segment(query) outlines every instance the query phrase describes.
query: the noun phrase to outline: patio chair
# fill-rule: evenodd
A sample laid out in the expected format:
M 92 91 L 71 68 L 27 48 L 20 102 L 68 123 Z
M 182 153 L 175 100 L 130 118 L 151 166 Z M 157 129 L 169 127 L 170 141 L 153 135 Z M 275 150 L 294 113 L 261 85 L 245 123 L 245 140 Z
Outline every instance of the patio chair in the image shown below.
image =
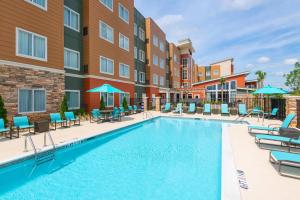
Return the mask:
M 278 108 L 273 108 L 271 112 L 269 113 L 264 113 L 264 116 L 267 118 L 271 119 L 272 118 L 276 118 L 277 116 L 277 114 L 279 110 Z
M 182 113 L 183 109 L 182 111 L 182 103 L 178 103 L 175 110 L 173 110 L 173 113 Z
M 12 139 L 12 131 L 11 133 L 10 128 L 6 128 L 5 126 L 4 119 L 0 118 L 0 133 L 2 134 L 3 133 L 5 137 L 7 137 L 11 139 Z
M 104 120 L 104 118 L 101 114 L 100 110 L 98 109 L 94 109 L 91 111 L 90 118 L 90 123 L 94 122 L 98 122 L 102 120 Z
M 246 116 L 250 114 L 247 112 L 246 105 L 244 104 L 239 104 L 238 107 L 238 111 L 240 116 Z
M 141 109 L 137 109 L 139 108 L 135 105 L 133 105 L 134 114 L 135 113 L 140 113 L 141 111 Z
M 13 125 L 12 129 L 15 130 L 16 128 L 17 132 L 17 134 L 19 138 L 19 134 L 20 130 L 24 130 L 28 129 L 28 132 L 31 133 L 35 134 L 34 125 L 30 124 L 29 121 L 28 117 L 26 116 L 17 116 L 13 117 Z M 33 132 L 31 132 L 31 129 L 33 129 Z
M 80 119 L 79 117 L 75 117 L 74 112 L 65 112 L 64 115 L 65 115 L 66 123 L 67 125 L 68 123 L 70 128 L 72 121 L 74 124 L 75 125 L 80 125 Z M 79 123 L 76 123 L 77 122 Z
M 60 113 L 50 113 L 50 123 L 53 127 L 53 123 L 55 128 L 53 129 L 56 130 L 57 126 L 57 124 L 60 124 L 61 127 L 65 127 L 66 126 L 65 122 L 66 124 L 66 121 L 62 119 Z
M 300 136 L 298 139 L 294 139 L 289 137 L 286 137 L 278 135 L 271 135 L 261 134 L 257 134 L 255 137 L 255 142 L 259 145 L 257 146 L 262 147 L 262 144 L 269 144 L 260 142 L 265 140 L 267 141 L 271 141 L 280 142 L 280 146 L 284 146 L 282 145 L 284 144 L 290 148 L 292 146 L 299 146 L 300 144 Z
M 203 113 L 205 115 L 211 115 L 211 104 L 204 104 L 204 108 Z
M 299 178 L 299 176 L 295 176 L 290 174 L 284 173 L 282 171 L 282 165 L 294 167 L 300 168 L 300 154 L 287 152 L 277 151 L 271 151 L 270 154 L 269 161 L 274 164 L 277 164 L 278 166 L 278 172 L 280 175 L 293 177 L 295 178 Z
M 125 114 L 125 110 L 123 106 L 120 106 L 119 109 L 121 116 L 125 116 L 126 112 Z
M 263 126 L 249 125 L 248 128 L 248 132 L 251 133 L 252 133 L 252 130 L 256 130 L 267 131 L 268 133 L 269 134 L 274 132 L 278 132 L 279 130 L 279 128 L 288 128 L 290 125 L 293 119 L 295 118 L 296 114 L 292 114 L 294 113 L 290 114 L 289 114 L 283 122 L 280 127 L 272 127 L 275 126 L 271 124 L 268 126 Z
M 166 103 L 163 108 L 162 111 L 164 113 L 170 112 L 171 110 L 171 104 L 170 103 Z
M 195 103 L 191 103 L 190 102 L 189 107 L 188 113 L 195 114 L 196 112 L 196 104 Z
M 129 114 L 133 114 L 134 113 L 133 108 L 130 104 L 128 107 L 128 112 Z
M 111 121 L 121 121 L 121 114 L 119 109 L 115 107 L 113 110 L 112 114 L 111 115 Z
M 221 104 L 221 115 L 224 116 L 224 115 L 229 116 L 230 115 L 229 111 L 228 104 Z

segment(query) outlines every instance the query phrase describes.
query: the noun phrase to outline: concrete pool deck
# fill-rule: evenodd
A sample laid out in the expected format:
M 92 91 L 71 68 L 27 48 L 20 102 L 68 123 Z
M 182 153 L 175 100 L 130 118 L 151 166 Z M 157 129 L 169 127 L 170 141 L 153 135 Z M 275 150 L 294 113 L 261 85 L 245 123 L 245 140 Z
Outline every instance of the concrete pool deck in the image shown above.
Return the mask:
M 293 200 L 299 199 L 300 195 L 300 180 L 287 177 L 280 176 L 269 161 L 269 151 L 258 148 L 254 141 L 254 137 L 247 133 L 247 124 L 231 124 L 228 128 L 229 139 L 233 154 L 233 158 L 236 169 L 243 170 L 245 173 L 249 188 L 248 190 L 240 189 L 242 199 L 246 200 L 259 199 L 266 199 L 279 200 L 286 199 Z M 56 145 L 60 145 L 72 141 L 86 138 L 104 133 L 113 130 L 140 122 L 144 121 L 143 114 L 136 114 L 123 118 L 122 122 L 116 122 L 112 123 L 108 122 L 99 124 L 87 121 L 82 123 L 82 125 L 70 128 L 64 128 L 54 131 L 50 131 Z M 0 163 L 7 162 L 33 153 L 31 146 L 28 146 L 29 151 L 24 153 L 24 136 L 19 137 L 21 138 L 11 140 L 2 138 L 0 138 Z M 235 120 L 237 116 L 229 116 L 231 117 L 217 115 L 205 116 L 198 114 L 191 115 L 189 114 L 177 115 L 169 113 L 165 114 L 159 112 L 151 111 L 153 116 L 169 116 L 218 120 Z M 33 140 L 36 145 L 37 149 L 43 148 L 43 134 L 32 135 Z M 257 122 L 257 118 L 247 118 L 244 120 L 251 124 L 262 125 L 262 121 Z M 272 120 L 265 120 L 263 125 L 274 124 L 280 124 L 280 121 Z

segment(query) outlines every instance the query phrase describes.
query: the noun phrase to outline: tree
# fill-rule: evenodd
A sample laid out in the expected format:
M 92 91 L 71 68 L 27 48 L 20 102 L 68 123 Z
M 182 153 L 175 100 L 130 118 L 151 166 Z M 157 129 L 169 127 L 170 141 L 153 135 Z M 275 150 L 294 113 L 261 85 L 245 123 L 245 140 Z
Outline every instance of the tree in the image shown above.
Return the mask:
M 122 105 L 125 110 L 128 109 L 128 105 L 126 97 L 123 97 L 123 100 Z
M 266 72 L 260 71 L 260 70 L 255 73 L 257 75 L 257 79 L 261 88 L 262 87 L 264 86 L 264 81 L 266 77 L 267 73 L 266 75 Z
M 221 87 L 221 101 L 223 104 L 223 93 L 224 89 L 225 79 L 224 77 L 221 77 L 220 81 Z
M 105 97 L 101 96 L 100 103 L 100 110 L 104 110 L 105 109 L 105 105 L 104 98 Z
M 295 67 L 290 73 L 285 75 L 286 79 L 285 85 L 289 87 L 293 90 L 294 94 L 299 95 L 300 95 L 300 64 L 298 61 L 295 65 Z
M 7 110 L 5 108 L 3 99 L 1 95 L 0 96 L 0 118 L 2 118 L 3 119 L 5 124 L 9 123 L 8 122 L 7 115 Z
M 64 96 L 60 106 L 60 113 L 63 117 L 64 115 L 64 113 L 68 111 L 67 97 L 65 94 Z

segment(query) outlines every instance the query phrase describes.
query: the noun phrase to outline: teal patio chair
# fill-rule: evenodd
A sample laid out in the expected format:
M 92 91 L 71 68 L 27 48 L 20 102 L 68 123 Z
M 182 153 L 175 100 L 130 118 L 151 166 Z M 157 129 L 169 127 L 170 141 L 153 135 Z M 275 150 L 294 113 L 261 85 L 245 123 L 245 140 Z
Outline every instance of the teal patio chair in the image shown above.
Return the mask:
M 196 113 L 196 104 L 194 103 L 190 103 L 189 106 L 188 113 L 192 113 L 192 114 Z
M 270 154 L 269 161 L 274 164 L 278 165 L 278 172 L 280 175 L 293 177 L 295 178 L 299 178 L 299 176 L 292 175 L 284 172 L 282 172 L 282 165 L 294 167 L 300 168 L 300 154 L 296 153 L 285 152 L 279 151 L 271 151 Z
M 261 141 L 265 141 L 280 142 L 280 146 L 283 146 L 284 143 L 289 149 L 289 151 L 291 146 L 299 146 L 300 144 L 300 137 L 299 135 L 298 139 L 294 139 L 289 137 L 286 137 L 278 135 L 271 135 L 261 134 L 257 134 L 255 137 L 255 141 L 261 149 L 262 145 L 263 144 L 269 144 L 267 143 L 262 143 Z M 269 145 L 274 145 L 273 143 Z
M 133 114 L 134 112 L 133 108 L 130 104 L 128 107 L 128 110 L 129 114 Z
M 164 113 L 170 112 L 171 110 L 171 104 L 170 103 L 166 103 L 163 108 L 162 111 Z
M 114 121 L 121 121 L 121 114 L 119 109 L 115 107 L 113 110 L 111 117 L 111 120 Z
M 246 116 L 250 113 L 247 112 L 246 105 L 244 104 L 239 104 L 238 107 L 238 112 L 240 116 Z
M 230 115 L 229 111 L 228 104 L 221 104 L 221 115 L 225 115 L 229 116 Z
M 203 113 L 205 115 L 211 115 L 211 104 L 204 104 L 204 108 Z
M 94 122 L 98 122 L 102 120 L 104 120 L 104 118 L 101 113 L 100 110 L 101 109 L 93 109 L 90 114 L 90 123 Z
M 13 130 L 17 129 L 17 133 L 18 137 L 19 135 L 20 130 L 24 130 L 28 129 L 28 132 L 31 133 L 35 134 L 34 125 L 30 124 L 29 121 L 28 117 L 26 116 L 17 116 L 13 117 Z M 33 132 L 31 132 L 31 129 L 33 129 Z
M 282 128 L 288 128 L 290 125 L 293 119 L 295 118 L 296 114 L 289 114 L 283 122 L 280 127 L 272 127 L 275 125 L 263 126 L 249 125 L 248 128 L 248 132 L 251 133 L 252 133 L 252 130 L 256 130 L 267 131 L 268 133 L 269 134 L 275 132 L 279 132 L 279 129 Z
M 135 113 L 140 113 L 141 111 L 141 109 L 137 109 L 139 108 L 135 105 L 133 105 L 134 114 Z
M 121 116 L 125 116 L 126 112 L 125 114 L 125 110 L 123 106 L 120 106 L 119 109 Z
M 65 122 L 66 124 L 66 121 L 62 119 L 60 113 L 50 113 L 50 123 L 53 127 L 54 124 L 54 130 L 58 129 L 57 128 L 57 124 L 60 124 L 61 127 L 65 127 L 66 126 Z
M 173 110 L 173 113 L 182 113 L 183 112 L 182 107 L 182 103 L 178 103 L 175 110 Z
M 75 125 L 80 125 L 80 118 L 75 116 L 74 113 L 75 112 L 65 112 L 64 115 L 65 115 L 66 123 L 70 125 L 69 126 L 70 128 L 72 121 L 74 124 Z
M 278 108 L 273 108 L 271 112 L 269 113 L 264 113 L 264 116 L 267 118 L 271 119 L 272 118 L 276 118 L 279 110 Z
M 0 131 L 1 135 L 3 133 L 5 136 L 6 137 L 10 138 L 11 140 L 13 136 L 12 133 L 9 128 L 6 128 L 5 125 L 4 119 L 0 118 Z M 17 137 L 19 137 L 18 135 Z

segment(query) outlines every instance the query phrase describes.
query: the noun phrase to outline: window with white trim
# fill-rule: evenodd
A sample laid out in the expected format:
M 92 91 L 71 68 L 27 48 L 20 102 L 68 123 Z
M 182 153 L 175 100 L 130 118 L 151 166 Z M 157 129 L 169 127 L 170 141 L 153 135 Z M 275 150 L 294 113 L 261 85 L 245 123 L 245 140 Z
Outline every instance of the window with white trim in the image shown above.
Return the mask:
M 158 66 L 158 56 L 154 54 L 153 57 L 153 64 L 157 66 Z
M 160 68 L 164 69 L 165 67 L 165 60 L 161 58 L 160 59 Z
M 119 66 L 119 75 L 120 77 L 129 78 L 130 76 L 129 69 L 129 65 L 123 64 L 125 63 L 120 63 Z
M 110 10 L 113 11 L 113 0 L 100 0 L 101 3 Z
M 17 56 L 29 58 L 43 61 L 47 61 L 47 37 L 28 31 L 24 30 L 25 29 L 16 28 L 16 54 Z
M 124 97 L 125 97 L 128 105 L 130 105 L 130 94 L 128 93 L 120 93 L 120 99 L 119 97 L 120 103 L 119 101 L 120 105 L 121 107 L 123 104 Z
M 188 73 L 187 69 L 182 69 L 182 78 L 183 80 L 187 80 L 188 78 Z
M 114 105 L 114 94 L 112 93 L 100 93 L 100 99 L 103 98 L 105 106 L 108 107 L 113 107 Z
M 19 89 L 18 94 L 18 112 L 21 113 L 27 113 L 42 112 L 46 112 L 46 93 L 45 89 Z
M 137 36 L 138 36 L 138 26 L 135 22 L 134 24 L 134 35 Z
M 47 11 L 47 0 L 24 0 L 27 2 L 33 5 L 46 11 Z
M 100 72 L 102 73 L 109 74 L 113 75 L 114 73 L 114 61 L 111 59 L 101 56 L 100 57 Z
M 139 72 L 139 82 L 141 83 L 145 83 L 145 72 Z
M 111 43 L 114 43 L 114 32 L 113 28 L 102 21 L 101 20 L 99 24 L 99 28 L 100 38 L 101 38 Z
M 66 48 L 64 48 L 64 67 L 68 69 L 78 70 L 79 72 L 80 68 L 80 52 Z
M 145 52 L 143 50 L 139 50 L 139 60 L 143 62 L 145 62 Z
M 165 84 L 165 78 L 162 76 L 160 76 L 160 86 L 164 86 Z
M 129 23 L 129 13 L 128 9 L 124 7 L 120 2 L 119 5 L 119 17 L 124 21 L 127 23 Z
M 134 58 L 137 59 L 138 59 L 138 51 L 137 47 L 134 47 Z
M 199 77 L 202 77 L 203 75 L 202 71 L 201 73 L 200 71 L 198 74 Z
M 79 32 L 80 26 L 80 17 L 79 13 L 78 13 L 71 9 L 65 6 L 64 7 L 64 26 Z
M 213 73 L 215 75 L 219 75 L 219 70 L 214 70 Z
M 134 81 L 137 82 L 138 81 L 137 78 L 138 80 L 137 74 L 137 70 L 134 70 Z
M 177 62 L 177 55 L 175 53 L 174 55 L 173 59 L 174 57 L 174 62 Z
M 145 32 L 140 26 L 139 31 L 139 38 L 143 41 L 145 41 Z
M 160 49 L 163 53 L 165 50 L 164 48 L 165 48 L 163 43 L 164 42 L 160 41 Z
M 153 35 L 153 45 L 157 47 L 158 47 L 158 37 L 155 35 Z
M 158 75 L 157 74 L 153 74 L 153 83 L 154 85 L 158 85 Z
M 65 92 L 67 99 L 67 104 L 69 109 L 71 110 L 80 109 L 80 91 L 78 90 L 65 90 Z
M 129 38 L 120 33 L 119 34 L 119 47 L 127 51 L 129 51 Z

